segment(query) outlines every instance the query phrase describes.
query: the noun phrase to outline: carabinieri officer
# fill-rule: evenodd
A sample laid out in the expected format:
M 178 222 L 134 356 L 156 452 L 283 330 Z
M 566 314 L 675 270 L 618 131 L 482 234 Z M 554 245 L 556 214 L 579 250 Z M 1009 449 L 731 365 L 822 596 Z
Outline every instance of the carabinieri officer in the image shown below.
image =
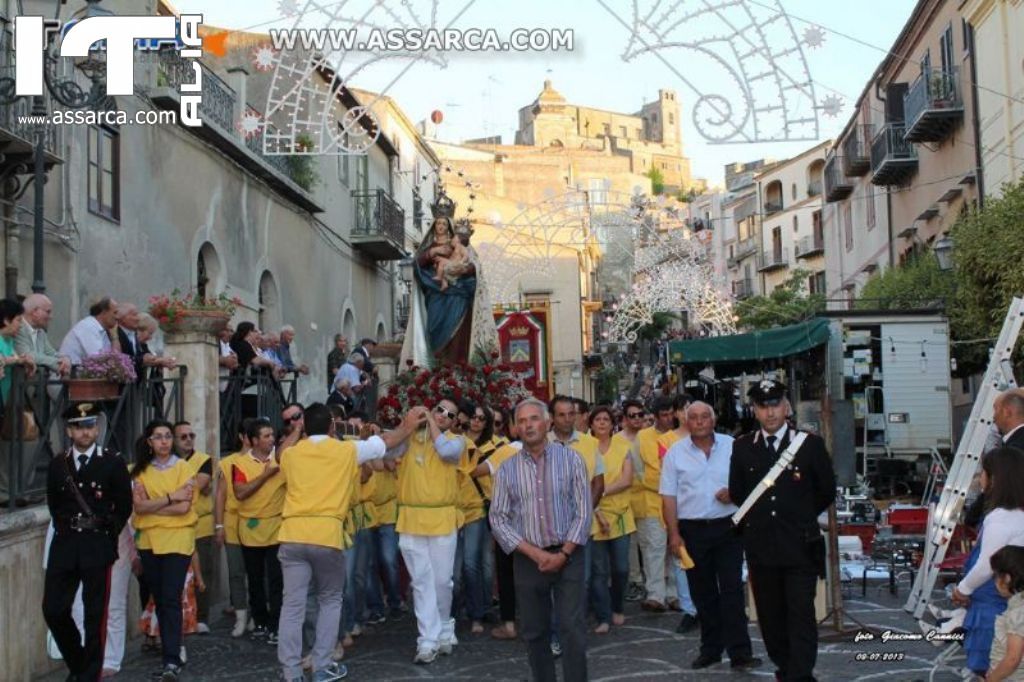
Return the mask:
M 43 615 L 70 672 L 67 680 L 71 682 L 94 682 L 100 679 L 104 655 L 104 632 L 110 570 L 117 557 L 118 537 L 133 510 L 128 467 L 118 454 L 97 445 L 99 406 L 92 403 L 78 403 L 68 408 L 63 415 L 72 445 L 67 451 L 51 460 L 47 478 L 47 501 L 55 532 L 49 551 L 45 578 Z M 80 633 L 71 615 L 73 602 L 80 583 L 83 587 L 85 642 L 83 647 Z
M 814 604 L 818 575 L 824 575 L 825 545 L 817 520 L 819 515 L 834 502 L 836 477 L 823 440 L 817 435 L 806 433 L 792 460 L 750 509 L 740 523 L 760 628 L 768 655 L 777 667 L 776 680 L 812 682 L 817 650 L 817 627 Z M 737 504 L 743 503 L 800 433 L 786 422 L 792 411 L 784 384 L 771 380 L 762 380 L 748 391 L 760 429 L 735 439 L 730 467 L 729 496 Z

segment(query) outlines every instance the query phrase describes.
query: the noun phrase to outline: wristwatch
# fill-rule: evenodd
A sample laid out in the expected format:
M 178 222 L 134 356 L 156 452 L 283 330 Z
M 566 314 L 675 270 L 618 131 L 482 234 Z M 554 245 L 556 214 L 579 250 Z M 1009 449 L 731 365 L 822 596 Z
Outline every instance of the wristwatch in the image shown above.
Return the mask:
M 224 525 L 222 524 L 216 524 L 214 528 L 216 529 L 214 530 L 222 530 L 224 529 Z

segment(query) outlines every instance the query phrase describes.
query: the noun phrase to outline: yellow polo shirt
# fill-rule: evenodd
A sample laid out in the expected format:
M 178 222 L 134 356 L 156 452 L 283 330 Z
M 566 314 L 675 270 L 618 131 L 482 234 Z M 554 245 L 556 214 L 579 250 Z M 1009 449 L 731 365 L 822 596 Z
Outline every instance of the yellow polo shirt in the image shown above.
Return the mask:
M 214 531 L 214 523 L 213 512 L 214 500 L 213 496 L 214 488 L 212 481 L 207 490 L 209 494 L 202 494 L 197 488 L 194 506 L 198 519 L 196 527 L 196 538 L 198 539 L 212 536 Z M 199 452 L 194 452 L 186 462 L 193 468 L 193 475 L 197 477 L 205 463 L 213 460 L 209 455 Z M 211 477 L 213 471 L 211 467 Z
M 459 508 L 462 518 L 461 526 L 483 519 L 485 515 L 485 494 L 481 496 L 482 484 L 478 490 L 477 483 L 469 474 L 477 467 L 485 451 L 490 452 L 493 448 L 492 443 L 486 443 L 480 448 L 468 438 L 464 436 L 465 445 L 458 467 L 459 495 Z
M 282 519 L 282 514 L 286 493 L 284 476 L 279 472 L 271 477 L 251 496 L 238 502 L 238 519 L 239 538 L 241 546 L 264 547 L 278 544 L 278 532 Z M 266 464 L 249 453 L 237 457 L 232 464 L 232 483 L 246 483 L 254 480 L 264 472 Z
M 370 498 L 375 508 L 377 525 L 392 525 L 396 523 L 398 514 L 397 495 L 397 480 L 395 472 L 386 470 L 382 471 L 375 471 L 372 478 L 374 482 L 373 491 Z
M 632 487 L 612 495 L 602 495 L 597 511 L 609 523 L 609 532 L 604 535 L 595 517 L 591 533 L 594 539 L 599 541 L 614 539 L 633 532 L 636 528 L 631 501 L 631 493 Z M 623 438 L 612 437 L 608 451 L 603 454 L 606 468 L 605 477 L 606 489 L 617 481 L 630 454 L 630 444 Z
M 215 484 L 225 487 L 226 497 L 223 518 L 223 523 L 225 531 L 225 543 L 235 545 L 239 545 L 238 528 L 238 518 L 237 513 L 238 501 L 235 496 L 232 481 L 232 463 L 243 453 L 233 453 L 225 457 L 221 458 L 218 464 L 218 468 L 220 472 L 220 480 Z
M 664 527 L 661 496 L 658 491 L 660 482 L 661 466 L 661 461 L 668 448 L 678 437 L 672 430 L 662 433 L 658 432 L 655 427 L 649 427 L 642 430 L 637 434 L 636 445 L 643 467 L 640 483 L 639 508 L 636 503 L 638 497 L 634 497 L 634 513 L 637 519 L 648 518 L 657 518 Z
M 307 438 L 290 447 L 282 456 L 280 477 L 284 496 L 277 542 L 299 543 L 322 546 L 340 550 L 346 546 L 342 525 L 352 503 L 353 481 L 358 482 L 359 472 L 356 443 L 324 437 L 315 439 Z
M 183 515 L 170 516 L 153 513 L 144 514 L 134 513 L 132 519 L 132 525 L 136 532 L 136 545 L 139 550 L 150 550 L 155 554 L 178 554 L 191 556 L 195 550 L 196 524 L 198 518 L 195 508 L 195 497 L 188 513 Z M 193 469 L 185 460 L 173 456 L 166 468 L 158 468 L 155 463 L 151 464 L 135 478 L 132 485 L 140 485 L 144 487 L 147 497 L 151 500 L 162 498 L 181 488 L 185 483 L 194 478 Z
M 568 442 L 559 441 L 552 430 L 548 435 L 549 442 L 559 442 L 569 447 L 581 456 L 587 468 L 588 480 L 592 480 L 600 473 L 604 473 L 604 469 L 601 465 L 601 456 L 598 450 L 598 440 L 593 436 L 575 430 L 572 436 Z
M 429 436 L 421 444 L 419 433 L 409 438 L 407 448 L 398 467 L 398 517 L 396 527 L 397 533 L 438 536 L 450 534 L 457 529 L 458 477 L 457 467 L 444 462 L 437 453 Z

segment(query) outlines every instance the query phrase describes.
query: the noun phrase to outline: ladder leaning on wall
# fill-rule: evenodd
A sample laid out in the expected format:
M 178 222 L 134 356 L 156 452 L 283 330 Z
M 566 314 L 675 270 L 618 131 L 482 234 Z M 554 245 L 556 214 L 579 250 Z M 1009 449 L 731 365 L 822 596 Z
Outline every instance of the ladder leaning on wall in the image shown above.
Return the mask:
M 954 531 L 960 519 L 967 495 L 978 468 L 993 418 L 993 402 L 1000 392 L 1017 386 L 1012 369 L 1012 355 L 1024 323 L 1024 299 L 1018 297 L 1013 299 L 958 447 L 939 500 L 931 514 L 921 566 L 904 609 L 920 620 L 929 602 Z

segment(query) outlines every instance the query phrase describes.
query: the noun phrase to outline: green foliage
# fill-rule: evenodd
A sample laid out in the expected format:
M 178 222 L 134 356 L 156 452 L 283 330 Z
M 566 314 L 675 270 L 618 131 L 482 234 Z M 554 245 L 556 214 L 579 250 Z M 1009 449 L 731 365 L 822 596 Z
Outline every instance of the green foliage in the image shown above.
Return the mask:
M 619 385 L 622 375 L 619 369 L 607 366 L 595 374 L 595 381 L 596 403 L 609 405 L 614 403 L 618 397 L 619 389 Z
M 308 192 L 312 191 L 315 185 L 319 183 L 320 178 L 316 163 L 316 157 L 308 154 L 297 154 L 286 157 L 291 178 L 294 182 Z M 314 141 L 308 133 L 304 133 L 297 136 L 296 143 L 300 151 L 307 151 L 313 149 Z
M 757 296 L 738 302 L 735 307 L 739 328 L 748 331 L 765 329 L 799 323 L 812 317 L 825 307 L 825 297 L 821 294 L 810 294 L 808 288 L 809 271 L 797 268 L 788 279 L 767 296 Z
M 652 186 L 652 193 L 655 195 L 659 195 L 664 192 L 665 186 L 664 177 L 660 170 L 653 166 L 645 175 L 651 180 Z
M 671 326 L 672 322 L 679 319 L 677 315 L 666 312 L 655 312 L 652 316 L 652 322 L 643 326 L 637 331 L 638 339 L 653 341 L 662 337 L 667 329 Z
M 1024 294 L 1024 181 L 1015 185 L 1004 185 L 1002 198 L 989 198 L 983 210 L 972 210 L 953 225 L 950 235 L 954 243 L 955 302 L 949 311 L 953 338 L 959 340 L 997 337 L 1012 298 Z M 958 372 L 981 371 L 987 364 L 989 343 L 957 346 Z
M 952 273 L 944 272 L 939 268 L 937 258 L 930 252 L 909 259 L 903 266 L 887 269 L 874 275 L 868 280 L 855 303 L 856 309 L 887 310 L 903 310 L 927 308 L 952 304 L 956 287 Z

